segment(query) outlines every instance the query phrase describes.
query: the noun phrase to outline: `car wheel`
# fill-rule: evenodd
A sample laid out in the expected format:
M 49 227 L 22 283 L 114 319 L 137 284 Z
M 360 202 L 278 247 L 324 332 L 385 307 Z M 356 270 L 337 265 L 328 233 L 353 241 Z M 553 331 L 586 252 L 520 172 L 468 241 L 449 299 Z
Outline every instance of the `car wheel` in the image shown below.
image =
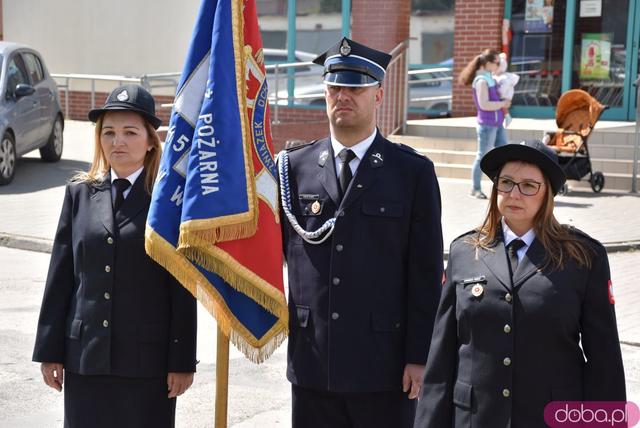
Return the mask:
M 43 161 L 48 162 L 55 162 L 59 161 L 62 155 L 63 145 L 63 121 L 62 116 L 58 115 L 53 125 L 52 130 L 47 143 L 44 147 L 40 148 L 40 155 Z
M 15 173 L 17 156 L 16 155 L 15 142 L 13 136 L 9 133 L 5 133 L 0 142 L 0 185 L 4 185 L 8 184 L 13 180 Z

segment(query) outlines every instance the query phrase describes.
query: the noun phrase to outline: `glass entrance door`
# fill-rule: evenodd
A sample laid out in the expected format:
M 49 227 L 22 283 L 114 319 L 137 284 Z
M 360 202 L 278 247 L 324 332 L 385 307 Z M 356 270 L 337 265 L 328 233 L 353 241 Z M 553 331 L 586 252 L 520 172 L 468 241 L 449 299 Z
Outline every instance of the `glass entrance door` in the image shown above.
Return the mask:
M 637 47 L 633 49 L 635 45 L 634 36 L 636 23 L 634 21 L 637 0 L 578 0 L 575 7 L 573 48 L 571 74 L 571 88 L 579 88 L 588 92 L 603 104 L 609 106 L 602 118 L 628 120 L 632 97 L 632 84 L 635 79 L 631 78 L 633 60 L 637 61 Z
M 506 0 L 505 13 L 510 19 L 511 40 L 509 45 L 511 58 L 510 71 L 520 75 L 520 82 L 516 87 L 511 113 L 515 116 L 554 118 L 558 97 L 569 89 L 580 88 L 592 94 L 602 103 L 609 106 L 601 118 L 612 120 L 635 120 L 636 104 L 636 88 L 633 84 L 637 78 L 639 68 L 640 0 Z

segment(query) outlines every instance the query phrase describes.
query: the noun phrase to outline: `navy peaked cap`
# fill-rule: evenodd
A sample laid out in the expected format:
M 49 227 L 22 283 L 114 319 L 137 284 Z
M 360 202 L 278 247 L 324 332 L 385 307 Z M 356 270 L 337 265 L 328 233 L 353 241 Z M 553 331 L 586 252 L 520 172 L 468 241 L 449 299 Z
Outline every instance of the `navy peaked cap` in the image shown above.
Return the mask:
M 386 69 L 391 59 L 389 54 L 373 49 L 349 39 L 345 37 L 330 49 L 313 60 L 314 63 L 324 66 L 324 83 L 337 86 L 350 86 L 354 87 L 371 86 L 377 85 L 382 83 L 384 79 Z

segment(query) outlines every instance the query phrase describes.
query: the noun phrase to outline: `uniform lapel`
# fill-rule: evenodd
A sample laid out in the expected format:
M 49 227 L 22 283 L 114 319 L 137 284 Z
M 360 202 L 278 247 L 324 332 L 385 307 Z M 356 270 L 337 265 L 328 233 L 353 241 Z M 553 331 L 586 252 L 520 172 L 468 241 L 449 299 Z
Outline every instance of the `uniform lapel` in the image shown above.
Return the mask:
M 479 249 L 478 251 L 482 252 L 481 258 L 485 264 L 498 279 L 507 290 L 511 290 L 511 277 L 509 269 L 508 260 L 504 243 L 504 242 L 501 238 L 494 247 L 489 250 Z
M 114 228 L 113 205 L 111 193 L 111 187 L 110 185 L 111 181 L 110 174 L 107 174 L 103 181 L 92 185 L 92 190 L 93 192 L 90 197 L 93 200 L 96 207 L 96 212 L 107 231 L 112 235 L 114 234 Z
M 125 199 L 117 213 L 115 215 L 115 220 L 119 228 L 121 228 L 148 206 L 151 198 L 144 188 L 145 171 L 144 169 L 133 185 L 131 191 Z
M 319 150 L 317 153 L 320 170 L 317 177 L 320 182 L 325 189 L 329 196 L 337 207 L 339 204 L 340 200 L 337 177 L 335 166 L 335 159 L 329 137 L 318 144 Z
M 535 273 L 540 270 L 544 263 L 545 253 L 544 248 L 540 242 L 535 238 L 531 245 L 527 250 L 522 260 L 518 263 L 518 267 L 514 275 L 514 287 L 518 287 L 521 285 Z
M 364 193 L 372 187 L 378 176 L 378 169 L 381 169 L 384 165 L 385 160 L 384 145 L 383 139 L 379 131 L 378 131 L 375 139 L 361 160 L 357 169 L 343 199 L 341 207 L 344 209 L 351 205 Z

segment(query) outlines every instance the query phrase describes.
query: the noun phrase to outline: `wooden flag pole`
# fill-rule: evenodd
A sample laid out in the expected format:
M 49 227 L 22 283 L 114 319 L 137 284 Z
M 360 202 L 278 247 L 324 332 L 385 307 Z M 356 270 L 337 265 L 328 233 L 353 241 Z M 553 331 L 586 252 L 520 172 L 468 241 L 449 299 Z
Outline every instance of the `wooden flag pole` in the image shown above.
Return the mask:
M 215 428 L 227 428 L 228 385 L 229 365 L 229 339 L 218 326 L 217 331 L 217 344 L 216 367 L 216 385 L 215 408 Z

